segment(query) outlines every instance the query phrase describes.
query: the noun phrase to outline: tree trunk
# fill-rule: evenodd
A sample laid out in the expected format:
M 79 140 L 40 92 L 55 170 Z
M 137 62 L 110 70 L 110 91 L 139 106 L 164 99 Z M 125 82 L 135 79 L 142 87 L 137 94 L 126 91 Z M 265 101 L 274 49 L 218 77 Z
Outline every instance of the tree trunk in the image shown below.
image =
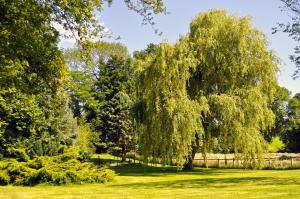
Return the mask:
M 185 164 L 184 163 L 183 170 L 188 171 L 194 170 L 193 169 L 193 161 L 197 152 L 199 148 L 199 138 L 196 132 L 195 135 L 195 142 L 192 147 L 192 151 L 191 156 L 188 156 L 188 157 Z
M 186 161 L 186 163 L 184 165 L 183 170 L 188 171 L 194 170 L 193 169 L 193 161 L 194 157 L 192 153 L 192 156 L 189 156 Z M 194 149 L 194 146 L 193 147 Z
M 124 145 L 122 145 L 122 158 L 121 162 L 125 162 L 126 160 L 126 146 Z

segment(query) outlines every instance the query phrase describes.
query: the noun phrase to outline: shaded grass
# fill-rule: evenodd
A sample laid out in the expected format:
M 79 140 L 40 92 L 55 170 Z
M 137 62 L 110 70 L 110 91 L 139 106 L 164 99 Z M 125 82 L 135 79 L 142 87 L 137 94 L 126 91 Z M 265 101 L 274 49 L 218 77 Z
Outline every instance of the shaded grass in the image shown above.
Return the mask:
M 143 199 L 148 198 L 223 198 L 229 199 L 240 198 L 300 198 L 300 170 L 266 170 L 216 169 L 204 169 L 198 168 L 194 171 L 190 172 L 184 172 L 178 171 L 176 167 L 159 167 L 136 165 L 123 165 L 112 168 L 119 174 L 114 181 L 104 184 L 57 186 L 40 185 L 35 187 L 18 187 L 8 186 L 0 187 L 0 198 L 106 198 L 139 198 Z
M 94 154 L 93 156 L 92 154 L 91 160 L 93 163 L 98 164 L 107 164 L 116 163 L 120 163 L 121 159 L 115 156 L 113 156 L 109 154 Z
M 117 165 L 122 163 L 121 161 L 121 157 L 114 156 L 109 154 L 95 154 L 91 156 L 91 162 L 92 162 L 99 165 L 108 165 L 113 164 Z M 126 158 L 126 162 L 128 162 L 130 160 L 132 164 L 134 161 L 134 160 L 129 158 Z M 134 162 L 139 163 L 139 160 L 137 160 Z

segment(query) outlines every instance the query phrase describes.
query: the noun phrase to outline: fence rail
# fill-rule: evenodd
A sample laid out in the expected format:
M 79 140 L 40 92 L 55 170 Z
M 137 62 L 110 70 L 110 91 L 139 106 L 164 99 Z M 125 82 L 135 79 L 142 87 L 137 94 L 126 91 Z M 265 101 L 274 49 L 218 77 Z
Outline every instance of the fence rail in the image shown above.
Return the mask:
M 197 158 L 193 160 L 193 165 L 197 167 L 220 168 L 245 168 L 243 164 L 244 159 L 238 158 L 234 158 L 230 157 L 232 158 L 209 158 L 205 160 L 204 158 Z M 280 156 L 282 157 L 278 157 L 262 158 L 260 160 L 262 163 L 262 168 L 266 169 L 270 168 L 271 169 L 300 169 L 300 156 L 296 157 L 284 156 Z M 135 158 L 126 158 L 126 162 L 122 163 L 121 161 L 120 163 L 121 158 L 114 155 L 114 159 L 108 160 L 107 159 L 101 160 L 100 158 L 95 161 L 96 162 L 100 164 L 101 164 L 105 163 L 110 165 L 111 166 L 116 166 L 124 164 L 144 164 L 152 166 L 156 166 L 161 163 L 157 162 L 154 162 L 150 161 L 147 163 Z M 254 159 L 249 160 L 251 161 L 259 161 L 258 157 Z M 175 166 L 177 165 L 172 165 Z
M 232 158 L 209 158 L 205 160 L 204 158 L 193 159 L 193 164 L 196 166 L 220 168 L 223 167 L 228 167 L 237 168 L 242 167 L 244 159 Z M 292 168 L 296 167 L 300 167 L 300 157 L 281 157 L 279 158 L 264 158 L 260 159 L 262 161 L 262 166 L 265 168 L 274 168 L 272 167 L 280 168 L 284 168 L 288 167 Z M 252 159 L 249 161 L 258 161 L 259 159 L 255 158 L 256 159 Z

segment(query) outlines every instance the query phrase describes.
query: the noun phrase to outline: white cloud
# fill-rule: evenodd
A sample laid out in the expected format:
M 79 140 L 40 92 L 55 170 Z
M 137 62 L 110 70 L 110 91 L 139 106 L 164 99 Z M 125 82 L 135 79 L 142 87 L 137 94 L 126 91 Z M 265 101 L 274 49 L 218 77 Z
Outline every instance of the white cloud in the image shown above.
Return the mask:
M 60 47 L 65 49 L 67 48 L 71 48 L 75 47 L 76 41 L 79 40 L 79 37 L 76 32 L 74 33 L 71 32 L 73 31 L 67 30 L 60 24 L 56 22 L 51 22 L 51 26 L 55 28 L 60 34 L 60 40 L 59 45 Z M 90 39 L 93 41 L 98 41 L 99 39 L 108 38 L 113 38 L 113 35 L 111 30 L 105 26 L 104 22 L 100 21 L 99 24 L 103 27 L 102 34 L 101 32 L 102 37 L 94 37 Z
M 75 36 L 70 30 L 67 30 L 60 24 L 56 22 L 52 22 L 51 24 L 58 32 L 59 30 L 60 35 L 60 39 L 59 46 L 63 48 L 69 48 L 74 47 L 76 43 L 76 38 L 77 40 L 78 36 L 75 32 Z

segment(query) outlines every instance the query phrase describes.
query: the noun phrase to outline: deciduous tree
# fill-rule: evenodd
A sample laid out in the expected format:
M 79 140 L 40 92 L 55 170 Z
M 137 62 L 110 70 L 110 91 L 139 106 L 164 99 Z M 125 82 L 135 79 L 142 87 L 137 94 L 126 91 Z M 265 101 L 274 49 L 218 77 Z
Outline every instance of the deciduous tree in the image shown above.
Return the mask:
M 265 142 L 261 134 L 274 124 L 274 115 L 269 106 L 273 100 L 276 83 L 277 58 L 268 50 L 266 37 L 251 25 L 249 18 L 245 17 L 240 18 L 233 16 L 228 16 L 225 11 L 210 11 L 197 16 L 191 23 L 190 32 L 186 37 L 182 37 L 175 45 L 164 43 L 160 45 L 155 54 L 144 63 L 143 82 L 142 86 L 145 103 L 145 130 L 141 135 L 145 156 L 160 160 L 164 163 L 170 163 L 174 162 L 181 166 L 187 161 L 191 161 L 198 146 L 204 155 L 209 151 L 209 145 L 211 137 L 222 137 L 225 143 L 234 150 L 235 154 L 243 154 L 245 166 L 258 166 L 260 161 L 253 161 L 256 157 L 259 160 L 265 148 Z

